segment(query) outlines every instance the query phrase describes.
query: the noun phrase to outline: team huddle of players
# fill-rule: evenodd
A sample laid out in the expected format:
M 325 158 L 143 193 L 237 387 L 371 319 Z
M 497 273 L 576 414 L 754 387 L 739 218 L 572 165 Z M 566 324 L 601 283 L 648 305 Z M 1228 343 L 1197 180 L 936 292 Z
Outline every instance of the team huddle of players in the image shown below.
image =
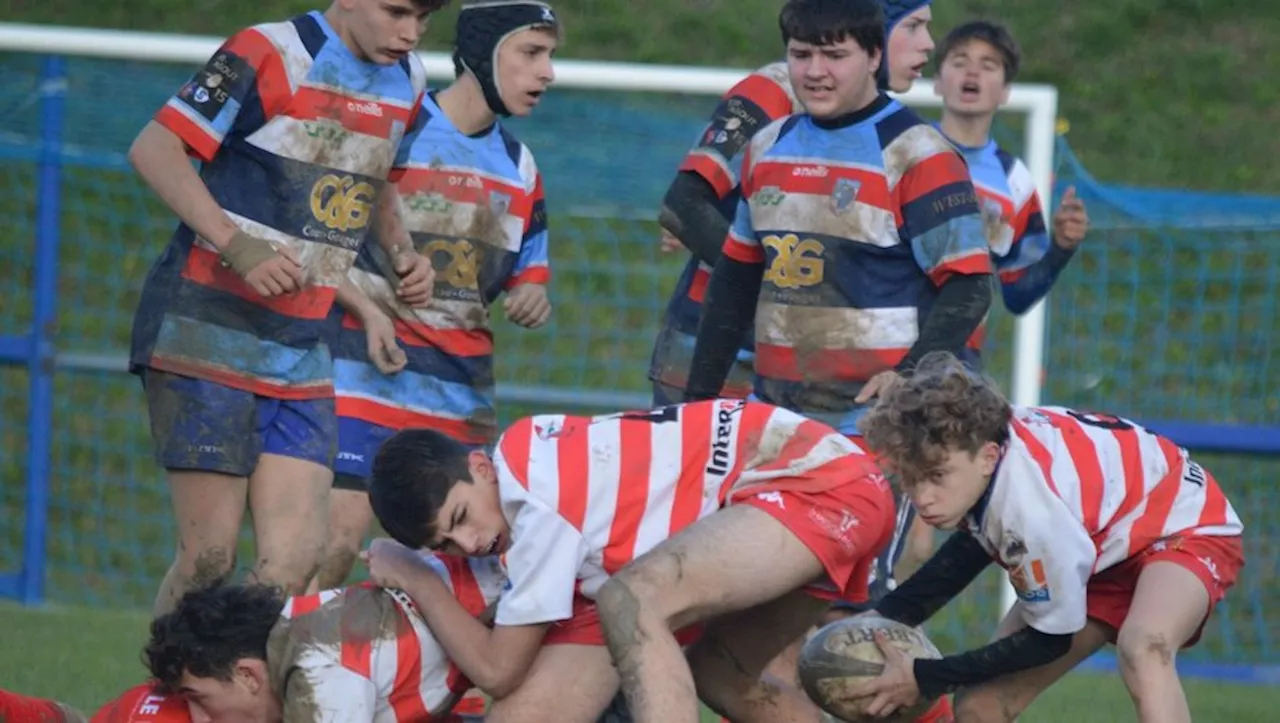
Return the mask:
M 788 0 L 777 17 L 786 57 L 751 74 L 726 94 L 672 184 L 659 214 L 666 248 L 691 251 L 653 352 L 654 409 L 590 417 L 542 413 L 496 429 L 490 309 L 504 292 L 507 318 L 533 329 L 550 319 L 547 217 L 534 156 L 498 120 L 530 114 L 551 82 L 561 20 L 540 0 L 466 1 L 456 27 L 454 84 L 433 92 L 413 52 L 429 15 L 448 0 L 341 0 L 330 8 L 236 33 L 141 133 L 129 157 L 182 222 L 148 277 L 135 322 L 132 361 L 144 384 L 158 459 L 167 472 L 182 540 L 160 593 L 144 657 L 152 678 L 106 706 L 94 721 L 438 721 L 483 714 L 488 721 L 697 721 L 699 701 L 731 721 L 821 721 L 823 714 L 796 679 L 796 651 L 815 625 L 865 611 L 915 627 L 924 623 L 993 562 L 1006 569 L 1019 597 L 989 645 L 957 655 L 913 660 L 887 646 L 884 673 L 847 693 L 872 718 L 936 700 L 920 720 L 1011 720 L 1051 683 L 1110 641 L 1142 721 L 1190 720 L 1172 659 L 1199 631 L 1242 567 L 1241 523 L 1212 475 L 1170 441 L 1122 418 L 1056 407 L 1015 408 L 980 374 L 983 327 L 996 284 L 1008 309 L 1020 314 L 1047 293 L 1087 232 L 1085 207 L 1069 190 L 1047 226 L 1026 166 L 990 140 L 992 121 L 1018 71 L 1018 47 L 1001 25 L 976 21 L 953 29 L 933 55 L 944 118 L 931 125 L 886 93 L 908 89 L 934 52 L 928 0 Z M 227 582 L 246 501 L 253 517 L 258 559 L 247 582 Z M 361 553 L 371 582 L 342 589 L 374 516 L 389 535 Z M 36 715 L 71 717 L 67 709 L 9 696 L 1 704 Z M 932 530 L 954 531 L 931 557 Z

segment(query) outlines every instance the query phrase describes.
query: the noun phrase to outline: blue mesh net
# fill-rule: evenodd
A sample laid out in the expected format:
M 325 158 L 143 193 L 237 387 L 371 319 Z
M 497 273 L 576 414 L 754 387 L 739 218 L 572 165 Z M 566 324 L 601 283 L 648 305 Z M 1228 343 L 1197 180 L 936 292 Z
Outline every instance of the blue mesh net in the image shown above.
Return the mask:
M 71 58 L 68 68 L 61 199 L 57 345 L 62 356 L 56 383 L 47 567 L 48 597 L 58 601 L 117 607 L 148 606 L 172 554 L 174 534 L 167 492 L 152 457 L 141 386 L 122 371 L 132 317 L 143 277 L 172 230 L 173 218 L 129 169 L 125 154 L 135 134 L 191 71 L 171 65 Z M 1230 424 L 1274 424 L 1280 404 L 1280 365 L 1272 358 L 1280 344 L 1280 199 L 1112 187 L 1091 178 L 1060 139 L 1057 186 L 1074 185 L 1089 207 L 1094 230 L 1050 298 L 1044 400 L 1142 417 Z M 501 413 L 505 420 L 538 409 L 584 411 L 632 405 L 647 398 L 646 365 L 661 313 L 684 258 L 659 253 L 654 212 L 679 160 L 701 127 L 710 99 L 683 95 L 560 91 L 550 94 L 534 117 L 509 124 L 534 151 L 544 174 L 551 218 L 554 321 L 536 333 L 497 323 Z M 1276 662 L 1280 617 L 1264 603 L 1280 599 L 1280 522 L 1271 504 L 1280 463 L 1270 456 L 1205 455 L 1246 521 L 1248 566 L 1195 655 L 1225 662 Z M 0 220 L 0 334 L 25 334 L 31 325 L 37 167 L 41 129 L 41 58 L 0 53 Z M 26 370 L 0 365 L 0 561 L 11 570 L 21 559 L 28 444 Z M 942 645 L 982 642 L 994 623 L 997 579 L 991 573 L 947 611 L 933 634 Z M 1012 323 L 1007 313 L 993 312 L 988 369 L 999 379 L 1011 372 Z M 1017 152 L 1017 117 L 1000 130 Z

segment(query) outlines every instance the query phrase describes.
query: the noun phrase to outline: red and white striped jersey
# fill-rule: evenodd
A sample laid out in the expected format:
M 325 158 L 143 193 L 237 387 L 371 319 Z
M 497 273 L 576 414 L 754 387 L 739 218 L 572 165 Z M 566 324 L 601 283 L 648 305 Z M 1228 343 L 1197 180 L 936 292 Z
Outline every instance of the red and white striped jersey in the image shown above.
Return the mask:
M 597 417 L 547 415 L 524 418 L 508 428 L 498 443 L 495 457 L 502 510 L 511 530 L 511 546 L 503 556 L 510 585 L 497 604 L 496 625 L 521 625 L 570 619 L 575 591 L 591 599 L 611 574 L 695 521 L 744 496 L 789 489 L 817 492 L 878 474 L 876 465 L 854 442 L 825 425 L 772 405 L 738 400 L 714 400 Z
M 284 720 L 320 723 L 417 723 L 440 720 L 470 684 L 450 662 L 408 596 L 399 590 L 386 590 L 367 584 L 290 598 L 268 640 L 268 664 L 272 685 L 282 701 Z M 506 581 L 497 557 L 473 558 L 433 556 L 428 559 L 466 609 L 477 617 L 497 599 Z
M 1014 408 L 1011 436 L 987 494 L 965 523 L 979 541 L 1006 571 L 1021 601 L 1027 624 L 1049 634 L 1075 633 L 1086 623 L 1086 589 L 1091 576 L 1120 563 L 1162 539 L 1179 534 L 1232 536 L 1242 534 L 1242 523 L 1213 477 L 1173 442 L 1122 418 L 1056 407 Z

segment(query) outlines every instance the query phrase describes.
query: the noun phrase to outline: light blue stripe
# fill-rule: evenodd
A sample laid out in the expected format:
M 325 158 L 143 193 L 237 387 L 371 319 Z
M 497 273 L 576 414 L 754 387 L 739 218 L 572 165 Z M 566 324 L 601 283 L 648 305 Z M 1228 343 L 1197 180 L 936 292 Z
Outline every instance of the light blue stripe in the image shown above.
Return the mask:
M 396 406 L 410 406 L 427 412 L 461 418 L 471 418 L 479 412 L 493 410 L 493 390 L 479 390 L 466 385 L 406 370 L 393 375 L 384 375 L 370 363 L 339 359 L 334 362 L 334 381 L 337 394 L 357 394 L 378 399 Z
M 252 334 L 169 314 L 163 320 L 152 354 L 164 356 L 181 356 L 228 368 L 238 373 L 276 384 L 302 385 L 329 381 L 332 371 L 332 362 L 328 347 L 320 341 L 309 351 L 261 339 Z

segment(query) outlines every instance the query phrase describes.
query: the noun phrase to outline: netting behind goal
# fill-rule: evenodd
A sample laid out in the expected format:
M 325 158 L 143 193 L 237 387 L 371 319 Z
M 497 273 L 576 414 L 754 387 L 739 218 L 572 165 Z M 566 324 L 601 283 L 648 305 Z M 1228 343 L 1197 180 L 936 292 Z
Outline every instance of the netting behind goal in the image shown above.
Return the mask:
M 115 607 L 148 606 L 175 545 L 168 496 L 152 456 L 140 384 L 121 370 L 142 279 L 173 228 L 173 218 L 129 169 L 123 154 L 136 133 L 190 70 L 161 64 L 71 59 L 69 68 L 63 163 L 57 345 L 62 356 L 55 382 L 54 465 L 49 483 L 48 598 L 63 602 Z M 1241 424 L 1274 421 L 1280 404 L 1280 369 L 1271 358 L 1280 341 L 1276 308 L 1280 255 L 1276 201 L 1258 200 L 1244 224 L 1220 219 L 1243 216 L 1244 201 L 1186 195 L 1172 202 L 1184 214 L 1148 212 L 1171 203 L 1098 186 L 1067 161 L 1057 180 L 1078 183 L 1094 221 L 1094 233 L 1057 287 L 1051 304 L 1045 402 L 1091 405 L 1119 413 Z M 642 404 L 648 399 L 647 363 L 662 310 L 684 259 L 659 253 L 654 214 L 661 195 L 712 104 L 710 97 L 557 90 L 533 117 L 510 125 L 534 151 L 544 174 L 551 218 L 554 321 L 536 333 L 497 323 L 501 413 L 505 420 L 534 410 L 595 411 Z M 37 166 L 40 128 L 40 59 L 29 54 L 0 54 L 0 334 L 23 334 L 31 324 Z M 1246 520 L 1249 561 L 1239 586 L 1211 624 L 1211 634 L 1195 654 L 1220 661 L 1279 661 L 1280 616 L 1264 604 L 1280 598 L 1275 480 L 1280 474 L 1275 457 L 1206 457 Z M 0 571 L 21 561 L 28 445 L 26 370 L 0 365 Z M 985 641 L 996 620 L 997 578 L 990 573 L 929 628 L 942 647 Z M 999 380 L 1010 378 L 1012 326 L 1007 313 L 994 312 L 988 368 Z M 1186 211 L 1195 202 L 1208 210 L 1193 223 Z M 1005 133 L 1018 150 L 1015 115 Z

